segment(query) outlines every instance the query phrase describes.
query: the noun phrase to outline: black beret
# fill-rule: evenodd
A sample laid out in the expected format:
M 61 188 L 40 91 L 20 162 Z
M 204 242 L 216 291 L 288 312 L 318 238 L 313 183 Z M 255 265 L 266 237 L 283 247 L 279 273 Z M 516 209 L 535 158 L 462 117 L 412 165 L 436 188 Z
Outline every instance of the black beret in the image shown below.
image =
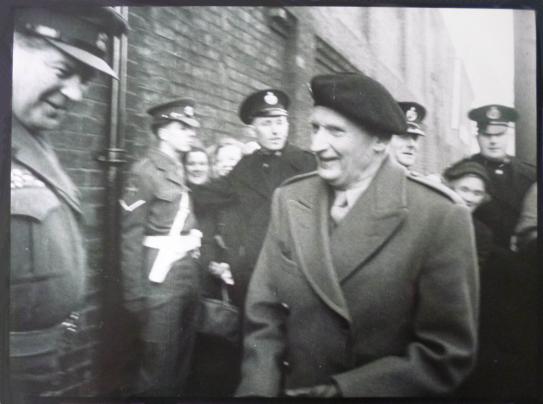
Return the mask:
M 455 163 L 449 167 L 444 171 L 443 176 L 446 180 L 450 181 L 458 179 L 464 176 L 469 174 L 477 176 L 483 180 L 488 188 L 490 180 L 485 167 L 481 164 L 475 161 L 467 159 L 463 159 Z
M 488 125 L 493 125 L 507 127 L 509 122 L 515 122 L 518 118 L 518 112 L 513 108 L 497 104 L 492 104 L 483 106 L 470 110 L 468 114 L 469 119 L 477 122 L 477 126 L 480 131 L 484 131 Z
M 28 33 L 42 37 L 52 45 L 79 61 L 112 77 L 117 78 L 115 73 L 108 64 L 107 53 L 108 39 L 112 36 L 119 36 L 126 32 L 128 28 L 127 20 L 112 7 L 86 7 L 73 5 L 60 8 L 29 8 L 18 10 L 15 19 L 15 27 L 18 32 Z
M 339 73 L 315 76 L 311 81 L 311 91 L 315 106 L 323 106 L 338 112 L 362 126 L 379 134 L 388 137 L 395 133 L 405 133 L 407 128 L 405 116 L 397 103 L 385 87 L 375 80 L 361 73 Z
M 425 133 L 423 129 L 422 122 L 426 115 L 426 109 L 421 104 L 414 102 L 398 102 L 398 104 L 404 113 L 407 125 L 407 133 L 425 136 Z
M 194 116 L 194 111 L 195 101 L 190 98 L 182 98 L 157 105 L 149 109 L 147 113 L 153 117 L 153 123 L 159 123 L 163 121 L 180 121 L 190 126 L 197 128 L 201 126 Z
M 290 101 L 288 96 L 283 91 L 276 89 L 265 89 L 253 93 L 244 99 L 239 108 L 239 114 L 241 121 L 249 125 L 254 117 L 279 116 L 287 116 L 289 112 L 287 112 Z

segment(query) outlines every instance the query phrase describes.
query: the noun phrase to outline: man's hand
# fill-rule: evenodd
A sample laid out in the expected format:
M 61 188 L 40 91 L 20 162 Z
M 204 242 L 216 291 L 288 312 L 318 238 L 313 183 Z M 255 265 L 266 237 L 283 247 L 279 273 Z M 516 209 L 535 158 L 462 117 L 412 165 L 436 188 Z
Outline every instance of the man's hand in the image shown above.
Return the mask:
M 287 389 L 284 394 L 289 397 L 316 397 L 325 398 L 340 397 L 341 395 L 339 388 L 333 383 L 325 384 L 308 387 L 293 389 Z

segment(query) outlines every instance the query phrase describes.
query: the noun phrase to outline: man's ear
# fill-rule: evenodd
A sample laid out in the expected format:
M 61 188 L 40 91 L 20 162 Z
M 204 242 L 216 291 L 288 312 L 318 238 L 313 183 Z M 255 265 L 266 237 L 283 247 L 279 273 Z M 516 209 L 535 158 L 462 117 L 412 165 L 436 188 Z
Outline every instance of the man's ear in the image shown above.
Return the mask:
M 386 151 L 390 140 L 389 138 L 379 137 L 375 137 L 374 139 L 373 145 L 372 147 L 374 151 L 378 153 L 382 153 Z

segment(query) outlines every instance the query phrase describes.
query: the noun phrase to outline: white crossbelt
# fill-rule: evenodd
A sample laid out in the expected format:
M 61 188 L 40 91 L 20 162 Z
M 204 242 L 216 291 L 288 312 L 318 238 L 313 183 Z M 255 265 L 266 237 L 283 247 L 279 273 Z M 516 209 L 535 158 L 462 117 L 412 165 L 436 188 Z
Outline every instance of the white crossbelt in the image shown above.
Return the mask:
M 186 220 L 190 212 L 189 207 L 189 198 L 187 192 L 183 192 L 180 200 L 179 207 L 168 235 L 162 236 L 146 236 L 143 240 L 143 245 L 147 247 L 159 250 L 148 277 L 149 280 L 156 283 L 162 283 L 165 279 L 171 268 L 174 262 L 178 260 L 180 256 L 179 251 L 184 250 L 183 257 L 190 251 L 200 247 L 202 234 L 198 229 L 191 229 L 188 235 L 180 235 Z

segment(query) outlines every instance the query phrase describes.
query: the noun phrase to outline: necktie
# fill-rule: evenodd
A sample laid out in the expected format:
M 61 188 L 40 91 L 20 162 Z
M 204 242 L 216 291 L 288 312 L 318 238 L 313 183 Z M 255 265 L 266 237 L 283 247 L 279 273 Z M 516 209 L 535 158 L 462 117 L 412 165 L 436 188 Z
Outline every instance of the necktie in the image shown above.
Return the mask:
M 345 191 L 336 191 L 335 199 L 330 212 L 331 217 L 336 225 L 342 220 L 349 210 L 347 195 Z

